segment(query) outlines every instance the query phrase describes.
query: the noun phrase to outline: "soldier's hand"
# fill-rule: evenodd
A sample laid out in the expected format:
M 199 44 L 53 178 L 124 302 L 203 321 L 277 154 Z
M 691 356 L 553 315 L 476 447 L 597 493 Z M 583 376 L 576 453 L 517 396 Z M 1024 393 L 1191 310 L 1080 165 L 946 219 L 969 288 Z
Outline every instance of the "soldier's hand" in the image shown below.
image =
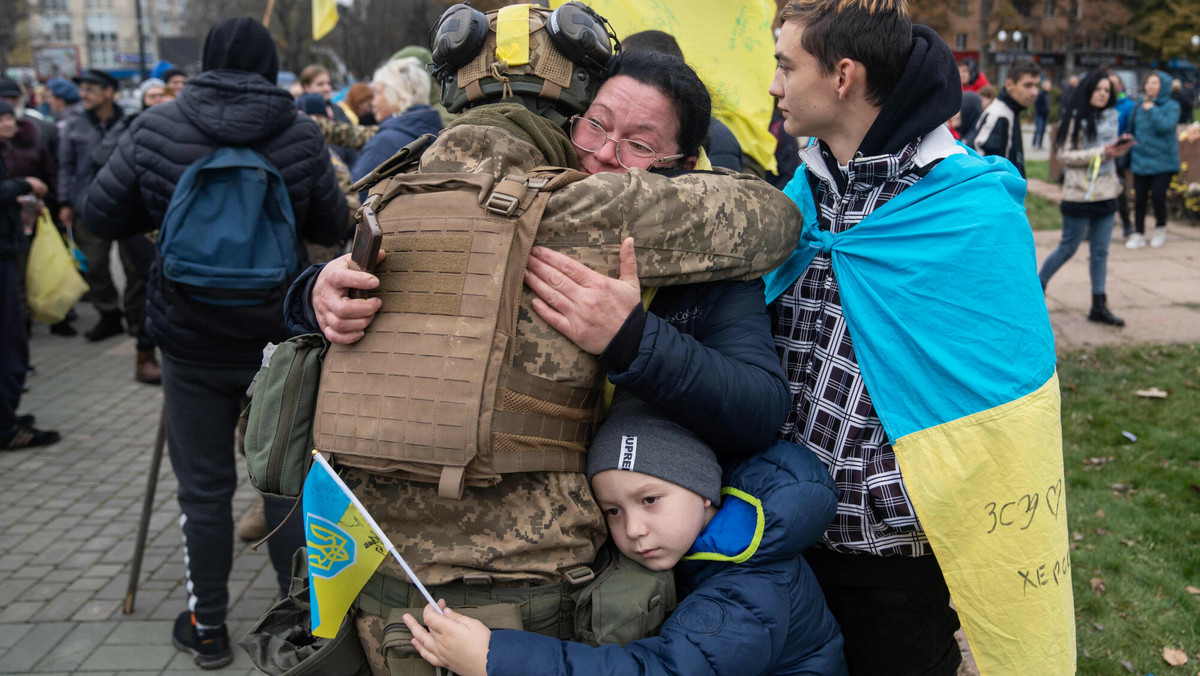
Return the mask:
M 486 676 L 486 659 L 490 641 L 490 631 L 482 622 L 455 612 L 447 607 L 444 600 L 440 600 L 439 604 L 445 615 L 440 614 L 430 605 L 426 606 L 423 615 L 428 631 L 409 614 L 405 614 L 402 619 L 413 635 L 412 644 L 422 657 L 433 666 L 445 668 L 461 676 Z
M 539 316 L 585 351 L 594 355 L 600 355 L 616 335 L 630 314 L 641 301 L 641 292 L 632 238 L 626 238 L 620 246 L 620 278 L 613 279 L 597 272 L 562 254 L 543 247 L 533 247 L 524 278 L 526 283 L 537 296 L 531 304 Z
M 362 338 L 366 327 L 371 323 L 383 303 L 379 298 L 353 299 L 348 296 L 350 289 L 375 289 L 380 282 L 373 274 L 350 269 L 350 254 L 332 260 L 323 268 L 314 284 L 311 295 L 312 304 L 319 328 L 332 343 L 349 344 Z M 381 249 L 377 261 L 381 261 L 385 254 Z

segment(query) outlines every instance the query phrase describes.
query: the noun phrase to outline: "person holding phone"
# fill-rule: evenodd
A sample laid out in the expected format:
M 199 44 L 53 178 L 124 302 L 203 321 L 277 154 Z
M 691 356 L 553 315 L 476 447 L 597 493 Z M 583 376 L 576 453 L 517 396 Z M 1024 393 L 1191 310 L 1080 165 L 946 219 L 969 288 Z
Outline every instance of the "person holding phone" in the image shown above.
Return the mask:
M 1043 290 L 1060 266 L 1073 256 L 1086 234 L 1090 245 L 1090 274 L 1092 290 L 1092 305 L 1087 320 L 1119 327 L 1124 326 L 1124 321 L 1109 310 L 1106 303 L 1106 281 L 1107 259 L 1118 200 L 1123 188 L 1116 171 L 1115 159 L 1127 153 L 1135 145 L 1131 135 L 1118 135 L 1118 118 L 1110 79 L 1101 71 L 1092 71 L 1085 75 L 1065 105 L 1062 120 L 1057 129 L 1055 140 L 1059 161 L 1065 166 L 1063 198 L 1060 206 L 1063 219 L 1062 240 L 1042 265 L 1039 274 Z

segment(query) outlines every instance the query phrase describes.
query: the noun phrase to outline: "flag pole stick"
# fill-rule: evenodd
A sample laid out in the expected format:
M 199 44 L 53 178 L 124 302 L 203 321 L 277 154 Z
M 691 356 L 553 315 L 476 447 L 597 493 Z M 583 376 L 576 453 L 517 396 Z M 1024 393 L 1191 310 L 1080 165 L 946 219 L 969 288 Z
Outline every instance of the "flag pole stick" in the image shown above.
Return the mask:
M 313 458 L 336 480 L 338 485 L 351 501 L 361 514 L 377 537 L 386 545 L 388 551 L 397 561 L 413 584 L 421 593 L 427 602 L 435 608 L 439 614 L 444 614 L 441 608 L 415 574 L 393 544 L 352 491 L 348 488 L 329 464 L 317 450 L 312 450 Z
M 270 20 L 273 13 L 274 6 L 275 4 L 275 0 L 268 0 L 267 6 L 264 14 L 263 21 L 263 26 L 269 28 Z

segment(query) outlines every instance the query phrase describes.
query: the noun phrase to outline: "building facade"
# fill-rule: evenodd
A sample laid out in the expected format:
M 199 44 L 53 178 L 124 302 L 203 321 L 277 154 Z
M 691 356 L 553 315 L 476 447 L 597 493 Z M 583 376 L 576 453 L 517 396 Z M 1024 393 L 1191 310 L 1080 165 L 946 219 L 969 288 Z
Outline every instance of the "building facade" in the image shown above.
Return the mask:
M 1079 74 L 1094 68 L 1105 67 L 1134 72 L 1141 66 L 1134 39 L 1110 24 L 1102 14 L 1114 10 L 1111 3 L 1055 0 L 990 0 L 987 40 L 981 43 L 980 12 L 985 0 L 946 0 L 956 6 L 948 14 L 949 26 L 940 31 L 942 37 L 954 51 L 957 58 L 973 58 L 984 67 L 989 79 L 998 84 L 1002 83 L 1009 64 L 1022 60 L 1033 60 L 1041 65 L 1046 75 L 1058 86 L 1072 74 Z M 914 15 L 914 21 L 921 22 L 921 17 Z
M 72 68 L 94 68 L 106 71 L 121 79 L 138 79 L 143 58 L 148 72 L 158 60 L 157 46 L 160 38 L 177 37 L 181 34 L 184 0 L 30 0 L 31 17 L 28 25 L 37 74 L 42 79 L 59 75 L 69 75 Z M 137 2 L 141 4 L 145 54 L 139 54 Z

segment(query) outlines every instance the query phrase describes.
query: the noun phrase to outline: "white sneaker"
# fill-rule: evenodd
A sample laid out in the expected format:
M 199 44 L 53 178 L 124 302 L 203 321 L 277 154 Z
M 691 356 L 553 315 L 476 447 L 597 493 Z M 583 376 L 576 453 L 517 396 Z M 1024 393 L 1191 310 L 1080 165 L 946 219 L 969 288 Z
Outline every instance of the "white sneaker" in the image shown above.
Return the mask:
M 1166 227 L 1156 227 L 1151 239 L 1150 244 L 1151 248 L 1161 248 L 1165 241 L 1166 231 Z
M 1125 246 L 1129 249 L 1137 249 L 1145 246 L 1146 242 L 1143 234 L 1134 232 L 1126 241 Z

